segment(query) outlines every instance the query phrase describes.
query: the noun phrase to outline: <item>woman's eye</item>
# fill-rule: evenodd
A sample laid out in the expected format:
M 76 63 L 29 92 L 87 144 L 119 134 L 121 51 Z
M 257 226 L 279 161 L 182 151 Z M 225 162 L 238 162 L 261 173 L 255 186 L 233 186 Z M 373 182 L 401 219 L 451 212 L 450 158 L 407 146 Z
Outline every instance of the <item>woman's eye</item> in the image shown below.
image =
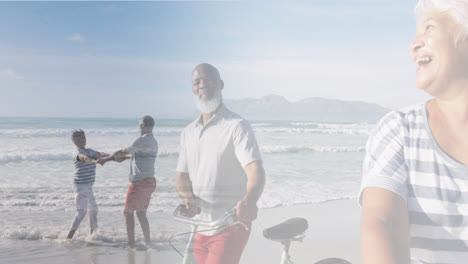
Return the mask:
M 425 31 L 427 31 L 435 27 L 432 25 L 426 25 Z

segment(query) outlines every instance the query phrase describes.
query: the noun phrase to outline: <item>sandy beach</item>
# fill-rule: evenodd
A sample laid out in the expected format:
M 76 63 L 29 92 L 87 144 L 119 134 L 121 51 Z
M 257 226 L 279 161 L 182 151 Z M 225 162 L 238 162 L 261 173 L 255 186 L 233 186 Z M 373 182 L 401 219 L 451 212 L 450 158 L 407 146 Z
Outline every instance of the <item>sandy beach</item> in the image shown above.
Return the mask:
M 356 200 L 341 200 L 322 203 L 289 206 L 260 210 L 258 220 L 254 222 L 250 239 L 242 258 L 241 263 L 245 264 L 258 263 L 279 263 L 282 249 L 279 243 L 266 240 L 262 234 L 263 229 L 293 217 L 305 217 L 310 224 L 303 243 L 293 243 L 290 251 L 295 263 L 313 263 L 323 258 L 332 257 L 339 257 L 344 258 L 354 263 L 360 263 L 359 242 L 359 220 L 360 212 Z M 57 237 L 52 236 L 34 240 L 18 240 L 4 238 L 0 239 L 0 263 L 33 263 L 37 264 L 54 263 L 90 263 L 97 264 L 110 263 L 114 264 L 153 263 L 179 263 L 182 259 L 168 246 L 167 239 L 173 233 L 188 230 L 185 226 L 179 223 L 174 223 L 168 213 L 152 213 L 148 216 L 151 218 L 153 242 L 159 250 L 142 251 L 126 249 L 123 245 L 124 239 L 115 243 L 118 246 L 88 245 L 82 240 L 86 235 L 86 228 L 82 228 L 76 239 L 70 242 L 64 239 L 65 232 L 60 232 Z M 116 214 L 109 223 L 101 224 L 111 226 L 123 225 L 123 217 Z M 176 239 L 175 243 L 178 248 L 183 249 L 185 243 L 184 239 Z M 141 236 L 139 226 L 137 226 L 137 235 Z

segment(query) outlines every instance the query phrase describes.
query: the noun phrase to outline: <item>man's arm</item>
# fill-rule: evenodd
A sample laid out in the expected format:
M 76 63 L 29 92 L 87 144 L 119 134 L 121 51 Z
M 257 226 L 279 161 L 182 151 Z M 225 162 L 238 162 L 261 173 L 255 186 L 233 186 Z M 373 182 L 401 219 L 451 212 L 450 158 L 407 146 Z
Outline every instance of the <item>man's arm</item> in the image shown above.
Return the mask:
M 102 152 L 96 152 L 96 159 L 104 158 L 110 156 L 109 154 Z
M 410 264 L 410 259 L 409 246 L 410 242 L 408 210 L 406 203 L 401 197 L 394 193 L 385 189 L 377 187 L 368 187 L 363 191 L 362 205 L 361 228 L 361 252 L 363 264 Z
M 80 161 L 88 163 L 97 163 L 97 159 L 94 159 L 89 157 L 85 154 L 84 153 L 80 153 L 77 155 L 77 159 Z
M 128 149 L 122 149 L 115 152 L 109 157 L 112 160 L 116 160 L 114 161 L 120 162 L 126 159 L 127 159 L 131 158 L 131 154 L 126 150 Z
M 177 171 L 176 184 L 176 190 L 178 194 L 182 201 L 182 203 L 185 207 L 186 210 L 182 210 L 181 212 L 183 216 L 189 217 L 193 217 L 198 211 L 198 210 L 193 192 L 192 185 L 188 173 L 178 172 Z
M 248 222 L 252 221 L 256 219 L 258 210 L 257 203 L 263 191 L 265 183 L 265 172 L 263 166 L 262 160 L 258 160 L 250 163 L 243 168 L 247 176 L 247 188 L 246 193 L 241 201 L 240 200 L 236 206 L 237 214 L 238 219 L 243 222 Z
M 96 162 L 102 165 L 107 162 L 110 161 L 122 162 L 123 160 L 128 159 L 131 157 L 131 156 L 126 149 L 122 149 L 115 152 L 111 155 L 105 154 L 108 156 L 104 156 L 98 159 Z

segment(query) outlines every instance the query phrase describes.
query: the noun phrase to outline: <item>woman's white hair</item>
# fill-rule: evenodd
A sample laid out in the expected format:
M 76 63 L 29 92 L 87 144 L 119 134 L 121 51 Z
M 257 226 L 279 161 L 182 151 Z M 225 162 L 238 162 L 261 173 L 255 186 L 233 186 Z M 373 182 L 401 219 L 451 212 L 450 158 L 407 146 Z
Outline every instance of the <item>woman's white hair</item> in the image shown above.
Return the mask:
M 462 30 L 455 36 L 455 43 L 468 39 L 468 0 L 419 0 L 415 8 L 415 16 L 418 21 L 422 18 L 427 10 L 433 8 L 439 10 L 448 14 L 457 22 L 462 26 Z

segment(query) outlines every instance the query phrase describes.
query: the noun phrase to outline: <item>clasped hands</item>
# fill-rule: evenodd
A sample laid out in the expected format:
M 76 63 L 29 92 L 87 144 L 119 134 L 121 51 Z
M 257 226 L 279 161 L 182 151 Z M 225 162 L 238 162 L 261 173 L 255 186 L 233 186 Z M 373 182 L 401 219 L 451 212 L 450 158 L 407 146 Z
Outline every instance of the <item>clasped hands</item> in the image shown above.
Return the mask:
M 125 155 L 120 155 L 116 153 L 112 154 L 114 155 L 109 155 L 107 154 L 101 157 L 96 160 L 96 163 L 101 165 L 102 167 L 106 162 L 111 161 L 115 161 L 119 163 L 120 163 L 126 159 Z

